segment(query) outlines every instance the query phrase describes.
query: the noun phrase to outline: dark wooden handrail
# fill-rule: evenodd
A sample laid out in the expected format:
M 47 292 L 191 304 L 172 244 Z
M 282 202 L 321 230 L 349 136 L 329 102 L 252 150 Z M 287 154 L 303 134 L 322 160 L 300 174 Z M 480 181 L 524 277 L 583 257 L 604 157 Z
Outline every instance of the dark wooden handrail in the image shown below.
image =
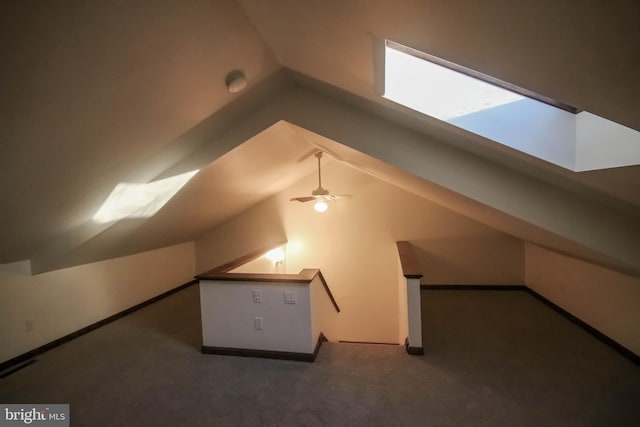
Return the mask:
M 266 284 L 287 282 L 288 283 L 305 283 L 309 284 L 318 276 L 337 313 L 341 311 L 324 277 L 319 269 L 303 269 L 297 274 L 244 273 L 230 273 L 228 271 L 233 269 L 260 256 L 268 249 L 265 249 L 257 255 L 253 253 L 242 257 L 195 276 L 196 280 L 225 281 L 242 281 L 261 282 Z M 240 260 L 244 260 L 244 262 L 237 263 Z
M 403 274 L 405 278 L 418 278 L 418 279 L 423 277 L 417 262 L 413 254 L 410 242 L 404 241 L 396 242 L 401 264 Z
M 198 275 L 194 277 L 199 280 L 209 280 L 218 281 L 222 280 L 227 281 L 246 281 L 269 282 L 307 283 L 313 280 L 319 270 L 317 269 L 303 269 L 299 274 L 275 273 L 239 273 L 219 272 L 214 269 Z
M 317 273 L 325 290 L 329 297 L 335 309 L 339 314 L 340 310 L 340 309 L 328 285 L 323 275 L 319 269 L 318 268 Z M 305 271 L 304 269 L 303 272 Z

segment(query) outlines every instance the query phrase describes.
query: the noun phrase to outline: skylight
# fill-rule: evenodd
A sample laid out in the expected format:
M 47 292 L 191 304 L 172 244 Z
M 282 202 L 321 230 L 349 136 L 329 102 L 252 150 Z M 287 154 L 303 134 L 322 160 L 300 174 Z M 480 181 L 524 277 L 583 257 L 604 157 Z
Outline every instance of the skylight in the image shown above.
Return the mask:
M 524 99 L 522 95 L 513 92 L 480 80 L 393 48 L 388 45 L 386 47 L 385 90 L 384 97 L 404 105 L 420 112 L 444 121 Z
M 197 170 L 149 183 L 140 184 L 134 183 L 119 183 L 114 189 L 93 218 L 94 221 L 100 223 L 106 223 L 126 218 L 147 218 L 155 215 L 199 170 Z
M 574 107 L 496 78 L 414 49 L 387 40 L 376 44 L 384 58 L 384 87 L 381 92 L 384 98 L 464 130 L 575 172 L 640 164 L 640 132 L 585 111 L 579 111 Z

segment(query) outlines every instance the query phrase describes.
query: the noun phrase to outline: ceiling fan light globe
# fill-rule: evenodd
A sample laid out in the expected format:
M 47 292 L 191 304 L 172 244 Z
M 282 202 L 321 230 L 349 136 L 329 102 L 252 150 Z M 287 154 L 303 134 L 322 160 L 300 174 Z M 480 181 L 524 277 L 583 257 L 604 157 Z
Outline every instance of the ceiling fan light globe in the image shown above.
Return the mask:
M 323 200 L 319 200 L 315 203 L 314 208 L 315 210 L 320 213 L 325 212 L 328 208 L 328 204 Z

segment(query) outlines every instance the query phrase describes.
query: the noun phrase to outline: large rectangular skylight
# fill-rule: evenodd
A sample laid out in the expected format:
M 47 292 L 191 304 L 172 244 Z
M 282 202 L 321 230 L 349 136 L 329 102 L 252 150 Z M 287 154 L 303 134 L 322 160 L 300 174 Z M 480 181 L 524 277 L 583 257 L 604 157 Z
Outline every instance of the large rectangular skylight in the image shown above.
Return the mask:
M 402 51 L 387 44 L 385 54 L 385 88 L 384 97 L 418 111 L 441 120 L 446 121 L 480 111 L 525 99 L 522 95 L 469 76 Z
M 388 40 L 383 45 L 377 44 L 384 53 L 384 83 L 383 96 L 392 101 L 480 136 L 573 171 L 580 171 L 640 164 L 640 133 L 632 129 L 534 92 L 477 71 Z
M 199 171 L 197 170 L 178 175 L 149 183 L 119 183 L 114 189 L 93 218 L 94 221 L 100 223 L 106 223 L 127 218 L 146 218 L 154 215 Z

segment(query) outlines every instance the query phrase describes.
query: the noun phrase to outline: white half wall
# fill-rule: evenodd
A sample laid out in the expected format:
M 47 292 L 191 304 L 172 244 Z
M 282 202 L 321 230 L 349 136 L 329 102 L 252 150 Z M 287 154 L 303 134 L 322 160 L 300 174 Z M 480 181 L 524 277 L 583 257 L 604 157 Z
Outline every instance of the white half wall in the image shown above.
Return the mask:
M 216 281 L 200 280 L 200 287 L 203 345 L 213 347 L 307 353 L 313 353 L 316 337 L 312 337 L 310 289 L 308 284 L 284 282 L 272 282 Z M 284 304 L 284 292 L 295 292 L 297 302 L 293 304 Z M 252 298 L 254 290 L 262 294 L 262 302 L 256 304 Z M 254 323 L 256 318 L 261 319 L 263 329 L 257 330 Z
M 69 334 L 192 280 L 194 273 L 194 244 L 189 242 L 160 249 L 41 274 L 33 276 L 15 271 L 0 271 L 0 363 Z

